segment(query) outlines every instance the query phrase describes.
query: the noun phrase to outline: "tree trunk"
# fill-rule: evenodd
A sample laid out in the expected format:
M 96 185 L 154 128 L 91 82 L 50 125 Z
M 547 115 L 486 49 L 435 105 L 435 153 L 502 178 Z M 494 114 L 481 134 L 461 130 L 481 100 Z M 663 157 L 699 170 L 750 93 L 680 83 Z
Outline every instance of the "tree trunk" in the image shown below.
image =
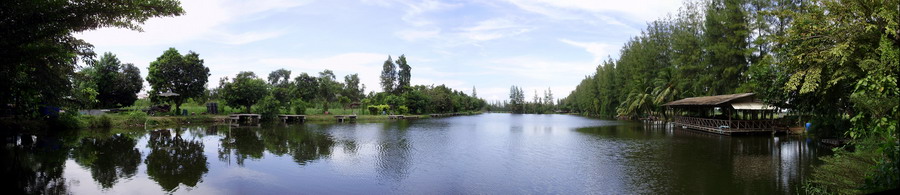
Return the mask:
M 247 105 L 246 108 L 246 112 L 247 114 L 251 114 L 251 109 L 252 105 Z

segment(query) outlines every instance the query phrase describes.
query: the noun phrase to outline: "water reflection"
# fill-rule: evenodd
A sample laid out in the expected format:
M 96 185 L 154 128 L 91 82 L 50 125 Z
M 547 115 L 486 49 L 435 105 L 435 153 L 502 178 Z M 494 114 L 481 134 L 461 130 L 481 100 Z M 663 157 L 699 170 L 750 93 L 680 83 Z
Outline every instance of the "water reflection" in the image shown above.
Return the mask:
M 51 136 L 15 135 L 5 137 L 3 144 L 3 150 L 0 150 L 0 164 L 1 175 L 5 178 L 0 184 L 5 193 L 18 194 L 68 194 L 68 189 L 66 183 L 66 179 L 62 177 L 65 167 L 64 165 L 68 155 L 68 149 L 59 137 Z
M 807 142 L 799 137 L 781 136 L 726 136 L 696 131 L 653 126 L 642 126 L 634 124 L 615 126 L 582 128 L 577 131 L 597 136 L 596 142 L 612 142 L 627 146 L 616 148 L 626 155 L 627 167 L 629 180 L 642 182 L 631 182 L 630 192 L 648 189 L 652 192 L 699 194 L 710 193 L 743 193 L 774 192 L 795 193 L 805 176 L 809 176 L 811 167 L 820 162 L 816 157 L 829 154 L 830 150 L 813 142 Z M 633 129 L 644 129 L 637 132 Z
M 151 150 L 145 161 L 147 165 L 147 174 L 151 179 L 155 181 L 166 191 L 173 192 L 181 183 L 192 188 L 202 181 L 202 176 L 208 172 L 207 159 L 203 153 L 204 145 L 202 142 L 194 140 L 185 140 L 176 131 L 173 136 L 173 130 L 164 129 L 151 132 L 147 146 Z
M 220 140 L 221 146 L 218 151 L 219 159 L 224 162 L 231 162 L 232 159 L 239 165 L 243 166 L 246 159 L 262 159 L 266 151 L 277 156 L 290 155 L 298 165 L 304 165 L 309 162 L 329 156 L 334 146 L 335 142 L 332 138 L 325 134 L 305 130 L 302 126 L 294 126 L 268 125 L 264 128 L 232 128 L 222 135 L 223 136 Z
M 397 181 L 404 179 L 408 174 L 409 162 L 411 157 L 409 153 L 410 149 L 410 145 L 408 139 L 406 138 L 409 127 L 409 121 L 401 121 L 394 123 L 384 123 L 379 135 L 379 142 L 377 146 L 378 154 L 376 164 L 377 171 L 382 178 Z
M 93 138 L 83 138 L 76 147 L 72 149 L 72 157 L 77 164 L 90 170 L 93 179 L 100 184 L 102 188 L 110 188 L 120 179 L 132 178 L 136 173 L 141 162 L 141 152 L 136 148 L 137 140 L 121 134 L 117 134 L 109 137 Z
M 693 131 L 676 130 L 633 123 L 597 120 L 565 115 L 526 115 L 487 114 L 483 115 L 378 123 L 267 125 L 249 128 L 235 128 L 227 126 L 207 126 L 153 130 L 76 131 L 68 134 L 34 135 L 16 134 L 3 137 L 0 158 L 2 176 L 18 180 L 0 183 L 11 194 L 33 193 L 118 194 L 153 193 L 230 194 L 554 194 L 720 194 L 743 193 L 765 194 L 794 193 L 818 158 L 831 152 L 811 141 L 789 136 L 724 136 Z

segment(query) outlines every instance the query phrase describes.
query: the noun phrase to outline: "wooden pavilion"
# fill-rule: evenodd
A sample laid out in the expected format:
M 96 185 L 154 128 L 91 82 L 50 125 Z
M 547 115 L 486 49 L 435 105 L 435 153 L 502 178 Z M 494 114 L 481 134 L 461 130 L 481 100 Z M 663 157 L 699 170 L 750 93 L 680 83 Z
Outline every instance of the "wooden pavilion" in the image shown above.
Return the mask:
M 741 94 L 736 94 L 696 97 L 687 98 L 663 104 L 667 107 L 666 113 L 672 117 L 672 121 L 676 127 L 680 127 L 727 135 L 738 134 L 761 133 L 774 133 L 783 129 L 777 124 L 776 115 L 779 109 L 773 106 L 763 103 L 756 98 L 754 93 L 743 93 Z

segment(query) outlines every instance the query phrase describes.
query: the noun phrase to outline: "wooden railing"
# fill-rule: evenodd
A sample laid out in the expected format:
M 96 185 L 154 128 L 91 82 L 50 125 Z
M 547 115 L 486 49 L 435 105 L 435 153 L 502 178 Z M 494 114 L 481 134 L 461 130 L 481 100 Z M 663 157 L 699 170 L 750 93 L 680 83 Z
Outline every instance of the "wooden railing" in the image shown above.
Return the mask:
M 678 116 L 673 116 L 673 122 L 677 124 L 696 129 L 717 132 L 744 132 L 767 131 L 772 131 L 776 130 L 776 120 L 727 120 Z

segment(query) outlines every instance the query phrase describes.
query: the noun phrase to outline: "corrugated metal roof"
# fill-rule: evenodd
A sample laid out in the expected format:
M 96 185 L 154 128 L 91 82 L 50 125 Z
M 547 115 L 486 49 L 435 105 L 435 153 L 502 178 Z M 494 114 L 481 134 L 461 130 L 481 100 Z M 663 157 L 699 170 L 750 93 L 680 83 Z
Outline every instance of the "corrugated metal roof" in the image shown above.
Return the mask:
M 686 98 L 679 100 L 674 101 L 664 104 L 664 106 L 713 106 L 723 104 L 737 99 L 754 96 L 754 93 L 743 93 L 741 94 L 731 94 L 727 95 L 707 96 Z
M 732 107 L 736 110 L 776 110 L 777 108 L 773 106 L 764 103 L 756 102 L 742 102 L 740 103 L 731 103 Z

